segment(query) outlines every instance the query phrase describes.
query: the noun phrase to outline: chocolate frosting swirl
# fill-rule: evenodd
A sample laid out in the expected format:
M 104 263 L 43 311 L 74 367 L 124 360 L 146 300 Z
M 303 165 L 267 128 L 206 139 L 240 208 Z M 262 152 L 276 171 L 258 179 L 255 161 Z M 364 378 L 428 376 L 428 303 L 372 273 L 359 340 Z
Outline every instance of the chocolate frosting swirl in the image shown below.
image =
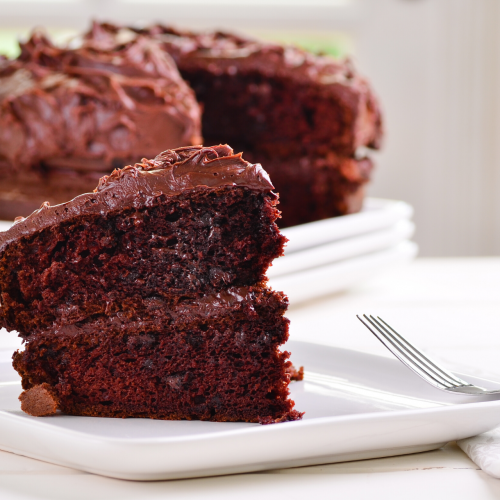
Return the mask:
M 260 164 L 250 164 L 243 159 L 241 153 L 237 154 L 226 144 L 211 147 L 195 146 L 165 151 L 152 160 L 143 159 L 142 163 L 116 170 L 110 175 L 102 178 L 93 193 L 83 194 L 66 203 L 50 206 L 47 202 L 26 218 L 19 217 L 10 229 L 0 233 L 0 252 L 4 251 L 9 244 L 19 238 L 29 236 L 50 226 L 83 215 L 99 214 L 103 215 L 130 207 L 138 208 L 153 205 L 160 196 L 172 197 L 196 188 L 215 189 L 226 186 L 239 186 L 262 192 L 269 192 L 274 188 L 267 174 Z
M 40 31 L 35 31 L 27 42 L 21 45 L 21 56 L 15 60 L 0 60 L 0 164 L 8 164 L 11 171 L 42 165 L 45 169 L 107 172 L 164 149 L 199 143 L 201 134 L 200 111 L 193 92 L 181 77 L 171 57 L 152 38 L 125 31 L 112 39 L 100 36 L 97 26 L 93 38 L 81 40 L 76 47 L 56 47 Z

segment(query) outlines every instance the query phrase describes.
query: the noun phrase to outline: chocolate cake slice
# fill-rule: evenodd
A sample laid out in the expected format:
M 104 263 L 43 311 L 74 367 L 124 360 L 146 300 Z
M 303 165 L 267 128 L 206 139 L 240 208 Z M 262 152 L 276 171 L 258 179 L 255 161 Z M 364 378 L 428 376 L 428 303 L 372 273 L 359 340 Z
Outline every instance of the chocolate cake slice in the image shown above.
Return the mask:
M 282 254 L 285 240 L 275 225 L 277 197 L 267 174 L 259 164 L 250 164 L 226 146 L 171 149 L 150 160 L 117 171 L 102 179 L 97 189 L 53 208 L 47 204 L 27 218 L 20 218 L 10 230 L 0 234 L 0 325 L 20 332 L 26 347 L 14 355 L 14 366 L 23 378 L 23 409 L 32 414 L 54 408 L 76 415 L 261 422 L 266 423 L 299 419 L 302 414 L 293 409 L 294 402 L 288 399 L 288 384 L 293 372 L 287 353 L 278 349 L 288 338 L 287 299 L 282 293 L 267 289 L 265 273 L 274 258 Z

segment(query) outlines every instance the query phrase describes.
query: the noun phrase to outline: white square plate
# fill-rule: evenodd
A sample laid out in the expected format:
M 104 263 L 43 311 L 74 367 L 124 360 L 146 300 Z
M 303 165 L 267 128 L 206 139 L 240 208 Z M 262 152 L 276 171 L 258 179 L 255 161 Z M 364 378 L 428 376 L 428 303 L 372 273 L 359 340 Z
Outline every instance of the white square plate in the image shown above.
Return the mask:
M 500 401 L 480 401 L 475 398 L 446 394 L 428 385 L 395 360 L 337 348 L 298 342 L 288 342 L 294 364 L 306 366 L 305 381 L 291 384 L 291 391 L 297 409 L 306 413 L 302 421 L 263 426 L 256 424 L 189 421 L 159 421 L 144 419 L 116 419 L 68 416 L 60 414 L 53 417 L 35 418 L 22 413 L 17 398 L 21 390 L 18 376 L 8 362 L 0 363 L 0 449 L 93 473 L 119 478 L 141 480 L 171 479 L 245 472 L 379 457 L 418 452 L 439 448 L 446 442 L 471 436 L 490 430 L 500 424 Z M 466 376 L 468 380 L 492 388 L 500 385 Z

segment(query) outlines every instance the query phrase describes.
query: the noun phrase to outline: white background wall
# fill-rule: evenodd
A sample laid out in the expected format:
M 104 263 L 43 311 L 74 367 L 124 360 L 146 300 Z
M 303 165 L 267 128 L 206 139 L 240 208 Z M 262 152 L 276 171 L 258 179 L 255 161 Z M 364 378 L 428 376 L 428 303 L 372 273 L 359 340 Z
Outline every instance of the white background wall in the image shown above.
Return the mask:
M 406 199 L 416 207 L 417 239 L 424 255 L 500 255 L 500 2 L 496 0 L 377 0 L 369 3 L 369 13 L 360 24 L 356 51 L 360 66 L 369 75 L 383 102 L 387 120 L 387 140 L 379 161 L 379 169 L 372 191 L 374 195 Z
M 150 22 L 156 20 L 190 28 L 218 28 L 260 33 L 278 32 L 323 38 L 341 33 L 348 39 L 359 67 L 372 81 L 385 109 L 387 138 L 384 149 L 377 157 L 378 167 L 371 191 L 371 195 L 406 200 L 415 206 L 417 227 L 416 241 L 420 244 L 422 255 L 500 255 L 500 0 L 245 0 L 238 2 L 227 0 L 142 1 L 136 0 L 0 0 L 0 29 L 16 29 L 39 25 L 61 28 L 85 28 L 91 18 L 114 20 L 118 22 Z

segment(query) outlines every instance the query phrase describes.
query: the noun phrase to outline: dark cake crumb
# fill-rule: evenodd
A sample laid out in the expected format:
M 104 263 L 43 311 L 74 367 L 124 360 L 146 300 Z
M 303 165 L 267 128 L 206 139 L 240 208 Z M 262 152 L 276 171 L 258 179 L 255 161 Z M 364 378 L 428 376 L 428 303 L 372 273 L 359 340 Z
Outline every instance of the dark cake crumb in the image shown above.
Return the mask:
M 21 401 L 21 407 L 22 411 L 32 416 L 40 417 L 47 416 L 51 416 L 56 414 L 58 407 L 58 401 L 51 386 L 46 383 L 42 383 L 22 392 L 18 399 Z
M 286 373 L 290 375 L 290 380 L 293 381 L 302 381 L 304 378 L 304 367 L 302 366 L 297 370 L 294 365 L 290 363 L 290 366 L 286 369 Z

